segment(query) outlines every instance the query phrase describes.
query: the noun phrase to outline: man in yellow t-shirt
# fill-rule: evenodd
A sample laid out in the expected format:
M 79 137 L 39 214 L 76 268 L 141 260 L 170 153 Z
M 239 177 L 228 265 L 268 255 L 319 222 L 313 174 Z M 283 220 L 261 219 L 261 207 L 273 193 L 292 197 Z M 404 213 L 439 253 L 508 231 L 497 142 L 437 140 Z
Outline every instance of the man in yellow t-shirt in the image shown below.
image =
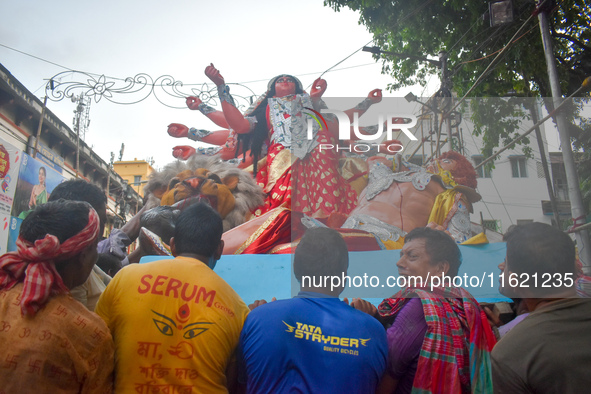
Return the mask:
M 232 288 L 212 270 L 223 249 L 221 217 L 209 205 L 199 203 L 184 209 L 176 223 L 175 234 L 170 243 L 175 260 L 164 260 L 141 265 L 133 264 L 122 269 L 109 284 L 99 300 L 96 311 L 106 322 L 114 338 L 116 349 L 116 367 L 115 392 L 138 393 L 150 393 L 154 391 L 174 393 L 225 393 L 233 382 L 227 382 L 226 369 L 238 342 L 243 324 L 249 309 Z

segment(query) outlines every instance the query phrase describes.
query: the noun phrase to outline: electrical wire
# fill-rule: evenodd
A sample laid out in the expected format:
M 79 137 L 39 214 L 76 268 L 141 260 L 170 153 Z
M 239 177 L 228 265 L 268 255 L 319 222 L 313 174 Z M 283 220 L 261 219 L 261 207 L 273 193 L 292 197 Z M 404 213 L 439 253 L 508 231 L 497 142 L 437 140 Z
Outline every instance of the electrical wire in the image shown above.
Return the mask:
M 531 161 L 533 161 L 538 162 L 537 158 L 541 158 L 541 153 L 537 147 L 533 144 L 531 143 L 527 146 L 531 149 L 532 153 L 537 154 L 537 157 L 535 154 Z M 463 123 L 471 137 L 475 146 L 478 150 L 478 146 L 471 131 L 469 129 L 469 125 L 466 120 L 462 120 Z M 495 163 L 499 164 L 503 164 L 508 162 L 511 160 L 507 159 L 501 160 L 503 159 L 499 160 L 496 160 Z M 525 126 L 520 126 L 520 130 L 526 129 L 525 128 Z M 534 136 L 533 134 L 532 138 L 536 138 L 535 134 Z M 477 153 L 480 154 L 480 151 Z
M 374 62 L 371 63 L 367 63 L 359 65 L 345 67 L 337 69 L 331 70 L 330 72 L 340 71 L 350 69 L 369 66 L 377 64 Z M 268 79 L 260 79 L 258 80 L 254 80 L 241 82 L 237 82 L 238 84 L 247 85 L 245 84 L 264 82 L 268 82 Z M 299 77 L 318 74 L 320 72 L 309 72 L 311 73 L 295 74 L 294 75 L 294 76 Z M 326 70 L 322 75 L 327 72 Z M 192 85 L 190 84 L 184 84 L 187 85 Z M 196 85 L 200 85 L 198 84 L 193 84 Z
M 57 66 L 66 70 L 73 71 L 75 71 L 72 69 L 59 64 L 42 58 L 11 47 L 4 44 L 0 43 L 0 46 L 4 47 L 11 50 L 25 55 L 36 59 L 53 65 Z
M 523 208 L 530 208 L 535 209 L 539 208 L 539 205 L 521 204 L 517 204 L 506 203 L 507 206 Z M 485 202 L 488 204 L 495 205 L 502 205 L 502 203 L 498 202 L 490 201 Z M 484 202 L 484 200 L 480 200 L 483 202 Z
M 0 43 L 0 46 L 47 63 L 51 64 L 72 72 L 79 72 L 94 76 L 100 77 L 104 75 L 91 72 L 75 70 L 32 54 L 22 51 L 4 44 Z M 371 63 L 343 68 L 336 70 L 331 70 L 345 61 L 364 48 L 361 47 L 343 59 L 321 73 L 319 79 L 325 74 L 331 71 L 336 71 L 359 67 L 367 66 L 376 63 Z M 407 15 L 405 16 L 405 20 L 407 20 L 416 14 L 434 0 L 427 0 Z M 107 78 L 120 81 L 125 81 L 128 79 L 109 76 L 104 76 Z M 267 81 L 267 79 L 263 80 L 258 80 L 243 82 L 239 82 L 240 84 L 244 84 Z M 184 86 L 201 86 L 204 84 L 202 83 L 185 83 Z M 298 74 L 295 76 L 304 76 L 317 74 L 317 72 L 312 73 Z M 371 44 L 374 40 L 373 39 L 363 46 Z M 153 85 L 156 86 L 169 86 L 168 84 L 166 85 Z M 311 83 L 308 88 L 312 85 Z
M 480 42 L 473 48 L 468 51 L 469 55 L 468 60 L 475 58 L 479 52 L 481 48 L 488 44 L 489 41 L 496 38 L 497 40 L 501 33 L 502 33 L 509 28 L 506 26 L 502 25 L 497 27 L 493 33 L 487 36 L 484 40 Z M 450 75 L 450 79 L 453 77 L 462 69 L 458 67 L 454 67 Z M 480 34 L 476 36 L 473 40 L 477 40 L 481 34 L 483 35 L 487 32 L 484 29 Z
M 502 34 L 509 29 L 510 25 L 508 24 L 504 24 L 497 27 L 493 33 L 488 35 L 483 41 L 479 42 L 477 46 L 467 51 L 470 54 L 467 61 L 463 62 L 465 63 L 475 58 L 483 46 L 488 44 L 491 40 L 495 39 L 495 42 L 491 44 L 494 47 L 500 38 Z M 464 63 L 460 63 L 453 68 L 450 78 L 456 75 L 461 69 L 459 65 Z M 487 35 L 487 31 L 488 30 L 484 29 L 471 40 L 476 41 L 483 35 Z M 523 17 L 526 12 L 526 8 L 518 15 L 517 19 Z
M 480 61 L 486 59 L 503 50 L 505 48 L 502 48 L 490 54 L 480 58 L 466 61 L 458 63 L 456 66 L 461 66 L 459 65 Z M 529 33 L 534 29 L 538 27 L 534 25 L 534 26 L 522 35 L 513 41 L 512 45 L 513 44 L 518 41 Z
M 493 178 L 491 176 L 491 183 L 492 183 L 495 190 L 496 191 L 499 198 L 507 215 L 508 216 L 511 223 L 512 224 L 514 224 L 510 214 L 509 213 L 506 206 L 504 201 L 495 183 Z
M 477 19 L 463 35 L 447 50 L 447 52 L 451 52 L 467 35 L 479 22 L 480 24 L 480 19 Z
M 514 42 L 515 38 L 519 35 L 524 27 L 534 18 L 536 14 L 532 13 L 520 27 L 517 31 L 511 38 L 509 41 L 502 49 L 481 74 L 472 86 L 456 104 L 448 113 L 450 113 L 456 109 L 467 97 L 481 82 L 488 73 L 491 68 L 496 62 Z M 538 9 L 544 5 L 548 0 L 544 0 L 537 5 Z
M 320 78 L 326 73 L 330 71 L 333 68 L 337 66 L 355 54 L 363 49 L 363 47 L 367 46 L 376 40 L 372 39 L 366 44 L 349 55 L 322 73 L 319 77 Z M 427 0 L 408 14 L 404 16 L 404 19 L 407 20 L 412 17 L 434 0 Z M 396 28 L 399 22 L 397 20 L 390 29 Z M 312 84 L 311 84 L 306 88 L 308 89 Z
M 322 78 L 322 76 L 328 72 L 333 68 L 337 66 L 345 61 L 351 57 L 355 54 L 362 50 L 363 48 L 364 47 L 372 43 L 374 40 L 372 39 L 366 44 L 349 55 L 322 73 L 318 78 L 318 79 Z M 315 82 L 311 82 L 306 89 L 309 89 L 312 85 Z
M 79 71 L 53 62 L 45 59 L 0 43 L 0 46 L 47 63 L 63 68 L 68 71 L 84 73 L 89 75 L 99 77 L 104 75 L 86 71 Z M 360 48 L 351 55 L 341 61 L 334 66 L 322 73 L 322 75 L 328 72 L 332 72 L 374 65 L 376 64 L 375 62 L 345 67 L 332 70 L 336 65 L 341 63 L 358 51 L 362 48 Z M 236 83 L 245 85 L 250 83 L 267 82 L 269 79 L 262 79 L 260 80 L 255 80 Z M 198 83 L 184 83 L 183 86 L 203 86 L 203 81 Z M 298 77 L 318 74 L 320 72 L 309 72 L 311 73 L 294 74 Z M 109 76 L 105 76 L 106 78 L 121 81 L 126 81 L 128 78 L 122 78 Z M 46 85 L 46 83 L 44 83 L 32 93 L 35 93 Z M 154 86 L 169 86 L 168 84 L 164 85 L 160 84 L 154 84 Z M 373 40 L 366 44 L 367 45 L 373 41 Z
M 538 208 L 538 205 L 520 204 L 516 204 L 506 203 L 500 193 L 494 180 L 492 176 L 489 178 L 493 186 L 500 201 L 500 203 L 495 203 L 482 199 L 481 201 L 485 206 L 491 218 L 494 218 L 488 207 L 488 204 L 498 205 L 502 205 L 508 217 L 511 224 L 514 224 L 511 216 L 508 211 L 507 206 L 523 207 Z M 527 167 L 531 169 L 530 173 L 537 173 L 537 165 L 538 161 L 534 159 L 527 162 Z M 474 144 L 474 146 L 478 146 L 472 133 L 469 132 Z M 525 197 L 520 197 L 520 200 L 533 200 L 533 199 Z M 511 160 L 502 160 L 497 163 L 506 163 Z M 540 152 L 533 149 L 531 151 L 537 152 L 540 157 Z M 528 178 L 532 178 L 529 175 Z M 467 126 L 467 122 L 465 125 Z

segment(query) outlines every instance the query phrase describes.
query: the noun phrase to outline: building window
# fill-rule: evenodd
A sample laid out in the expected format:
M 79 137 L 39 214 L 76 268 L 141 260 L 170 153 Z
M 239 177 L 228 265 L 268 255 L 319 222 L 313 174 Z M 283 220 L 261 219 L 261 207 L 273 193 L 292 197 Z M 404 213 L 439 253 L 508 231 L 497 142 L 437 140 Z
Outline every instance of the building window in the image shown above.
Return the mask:
M 480 178 L 490 178 L 492 177 L 491 172 L 492 172 L 488 164 L 485 165 L 481 167 L 479 167 L 476 171 L 479 179 Z M 484 160 L 483 156 L 472 156 L 475 166 L 477 166 L 484 161 Z
M 500 232 L 500 225 L 499 220 L 493 220 L 495 219 L 491 220 L 483 220 L 482 225 L 484 229 L 486 229 L 491 230 L 496 232 Z
M 551 165 L 552 175 L 554 190 L 556 196 L 558 200 L 565 201 L 569 201 L 568 192 L 568 186 L 566 180 L 566 174 L 563 162 L 552 162 Z
M 511 157 L 510 160 L 512 172 L 512 177 L 515 178 L 526 178 L 527 176 L 526 165 L 526 161 L 525 157 Z
M 134 176 L 134 183 L 133 181 L 134 186 L 139 186 L 141 183 L 141 175 L 138 175 Z

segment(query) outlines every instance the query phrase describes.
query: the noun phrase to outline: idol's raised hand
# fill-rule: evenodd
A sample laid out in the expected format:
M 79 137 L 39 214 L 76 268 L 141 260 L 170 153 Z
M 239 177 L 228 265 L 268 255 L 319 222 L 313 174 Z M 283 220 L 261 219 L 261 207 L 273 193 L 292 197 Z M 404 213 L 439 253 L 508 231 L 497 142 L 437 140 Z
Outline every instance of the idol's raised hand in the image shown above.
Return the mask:
M 223 77 L 213 64 L 212 62 L 210 65 L 206 67 L 205 71 L 205 75 L 217 86 L 223 85 L 225 82 Z
M 326 80 L 319 78 L 313 82 L 312 88 L 310 92 L 310 97 L 315 98 L 319 98 L 323 95 L 326 90 L 327 86 L 327 84 Z

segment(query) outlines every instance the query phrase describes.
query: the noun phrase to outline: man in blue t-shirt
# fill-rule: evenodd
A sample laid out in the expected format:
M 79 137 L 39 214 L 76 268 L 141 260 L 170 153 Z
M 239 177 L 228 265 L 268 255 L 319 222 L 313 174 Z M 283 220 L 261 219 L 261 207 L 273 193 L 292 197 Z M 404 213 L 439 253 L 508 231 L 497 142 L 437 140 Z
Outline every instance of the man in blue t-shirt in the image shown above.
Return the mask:
M 349 306 L 337 297 L 345 287 L 331 288 L 330 277 L 327 283 L 325 276 L 346 276 L 348 267 L 348 256 L 346 244 L 338 232 L 327 228 L 316 228 L 307 231 L 296 249 L 294 260 L 294 273 L 301 286 L 301 290 L 295 298 L 267 303 L 256 308 L 248 315 L 240 337 L 241 380 L 249 393 L 292 392 L 311 393 L 328 392 L 367 393 L 374 392 L 385 370 L 387 354 L 386 334 L 382 325 L 374 318 Z

